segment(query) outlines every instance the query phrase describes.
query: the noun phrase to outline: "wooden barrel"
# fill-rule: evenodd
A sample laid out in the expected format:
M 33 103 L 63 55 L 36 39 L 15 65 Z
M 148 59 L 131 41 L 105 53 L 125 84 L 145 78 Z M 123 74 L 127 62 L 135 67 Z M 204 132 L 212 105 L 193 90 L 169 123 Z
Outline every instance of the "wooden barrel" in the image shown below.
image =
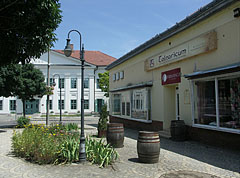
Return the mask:
M 160 149 L 160 140 L 158 132 L 140 131 L 139 132 L 137 144 L 137 150 L 138 154 L 139 162 L 146 163 L 156 163 L 159 161 Z
M 186 128 L 185 124 L 183 120 L 172 120 L 171 123 L 170 129 L 171 135 L 171 139 L 177 141 L 182 141 L 186 140 Z
M 122 123 L 108 123 L 107 128 L 107 143 L 116 148 L 120 148 L 124 146 L 123 144 L 124 140 L 124 128 Z

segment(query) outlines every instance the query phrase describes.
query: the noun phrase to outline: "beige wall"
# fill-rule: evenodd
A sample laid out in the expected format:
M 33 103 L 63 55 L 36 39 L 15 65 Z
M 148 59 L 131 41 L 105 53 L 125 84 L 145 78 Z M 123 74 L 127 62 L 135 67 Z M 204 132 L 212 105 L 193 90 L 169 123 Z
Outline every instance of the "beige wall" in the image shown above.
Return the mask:
M 152 120 L 164 121 L 164 130 L 170 127 L 170 120 L 175 119 L 175 86 L 162 86 L 161 81 L 161 72 L 167 71 L 176 68 L 180 67 L 182 75 L 181 79 L 181 83 L 178 84 L 180 96 L 180 113 L 181 119 L 184 119 L 186 124 L 190 125 L 192 124 L 191 113 L 191 105 L 188 101 L 191 92 L 190 89 L 190 82 L 182 76 L 191 73 L 195 70 L 205 70 L 230 64 L 240 62 L 240 18 L 233 18 L 233 9 L 240 6 L 240 1 L 213 16 L 166 40 L 119 65 L 110 70 L 110 90 L 126 86 L 130 84 L 137 84 L 142 82 L 153 81 L 152 92 Z M 198 37 L 203 34 L 213 30 L 217 31 L 217 49 L 214 51 L 189 58 L 157 68 L 148 72 L 144 71 L 144 61 L 149 58 L 169 49 L 173 48 L 181 44 L 187 43 L 188 41 Z M 113 73 L 124 71 L 124 79 L 113 82 L 112 77 Z M 172 45 L 168 45 L 170 41 Z

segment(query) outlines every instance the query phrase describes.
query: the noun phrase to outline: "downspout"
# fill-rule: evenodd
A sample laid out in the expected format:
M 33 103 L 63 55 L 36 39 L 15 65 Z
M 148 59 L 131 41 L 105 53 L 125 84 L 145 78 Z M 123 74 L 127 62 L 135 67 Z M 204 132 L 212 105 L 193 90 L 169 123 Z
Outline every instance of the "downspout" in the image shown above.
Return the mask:
M 96 68 L 94 70 L 94 112 L 96 112 L 96 105 L 95 96 L 95 92 L 96 88 L 95 90 L 96 86 L 96 71 L 98 70 L 98 66 L 96 66 Z

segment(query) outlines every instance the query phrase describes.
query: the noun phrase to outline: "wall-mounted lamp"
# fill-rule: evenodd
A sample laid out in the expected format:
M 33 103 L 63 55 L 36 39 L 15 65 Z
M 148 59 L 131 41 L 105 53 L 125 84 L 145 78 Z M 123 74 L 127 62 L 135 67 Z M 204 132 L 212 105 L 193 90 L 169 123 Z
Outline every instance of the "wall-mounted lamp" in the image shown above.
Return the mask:
M 235 19 L 236 18 L 240 16 L 240 8 L 237 8 L 233 10 L 234 14 Z

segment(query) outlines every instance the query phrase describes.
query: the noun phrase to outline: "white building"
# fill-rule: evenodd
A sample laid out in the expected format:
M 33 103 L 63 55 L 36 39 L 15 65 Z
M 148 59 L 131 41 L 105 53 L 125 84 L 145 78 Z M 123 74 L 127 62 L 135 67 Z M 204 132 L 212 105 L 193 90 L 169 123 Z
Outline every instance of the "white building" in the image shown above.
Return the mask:
M 80 113 L 81 107 L 81 63 L 79 59 L 79 50 L 74 50 L 71 57 L 65 57 L 63 51 L 59 50 L 51 50 L 49 55 L 50 63 L 50 84 L 51 86 L 55 80 L 56 85 L 54 88 L 53 95 L 50 96 L 50 113 L 58 114 L 60 111 L 60 88 L 59 75 L 61 79 L 61 88 L 62 110 L 63 114 L 70 113 Z M 101 108 L 103 103 L 107 102 L 107 98 L 104 96 L 104 92 L 102 92 L 98 85 L 99 78 L 97 74 L 105 72 L 105 67 L 109 64 L 116 60 L 116 59 L 103 53 L 99 51 L 85 51 L 84 60 L 85 58 L 84 83 L 84 105 L 85 113 L 99 112 L 100 108 Z M 7 114 L 15 112 L 18 114 L 22 113 L 22 101 L 13 97 L 6 98 L 4 97 L 0 97 L 0 114 Z M 46 95 L 41 98 L 37 98 L 33 101 L 26 102 L 26 114 L 42 113 L 46 113 L 46 103 L 47 97 Z M 32 61 L 33 64 L 42 71 L 47 82 L 47 69 L 48 53 L 44 53 L 39 59 Z

